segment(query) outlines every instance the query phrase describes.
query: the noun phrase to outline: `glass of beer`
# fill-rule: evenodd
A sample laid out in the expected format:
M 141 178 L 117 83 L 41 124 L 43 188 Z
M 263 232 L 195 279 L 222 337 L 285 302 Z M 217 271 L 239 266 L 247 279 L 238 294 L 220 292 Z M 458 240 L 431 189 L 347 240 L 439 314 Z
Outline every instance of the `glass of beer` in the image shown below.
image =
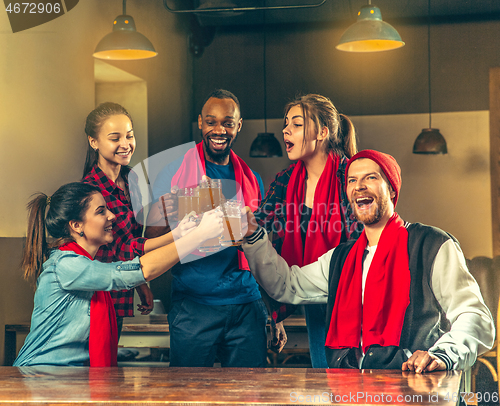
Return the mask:
M 211 179 L 200 183 L 198 191 L 199 193 L 199 208 L 202 213 L 212 210 L 221 205 L 222 198 L 221 181 L 220 179 Z M 219 236 L 205 241 L 199 249 L 202 252 L 215 252 L 220 250 L 220 245 Z
M 220 242 L 221 246 L 225 247 L 234 246 L 238 246 L 242 244 L 243 234 L 242 236 L 241 213 L 241 203 L 236 200 L 228 200 L 222 206 L 224 215 L 223 222 L 223 231 L 222 236 Z
M 197 213 L 201 212 L 200 211 L 199 206 L 199 194 L 197 188 L 184 188 L 179 190 L 178 195 L 178 218 L 180 222 L 185 216 L 193 211 Z

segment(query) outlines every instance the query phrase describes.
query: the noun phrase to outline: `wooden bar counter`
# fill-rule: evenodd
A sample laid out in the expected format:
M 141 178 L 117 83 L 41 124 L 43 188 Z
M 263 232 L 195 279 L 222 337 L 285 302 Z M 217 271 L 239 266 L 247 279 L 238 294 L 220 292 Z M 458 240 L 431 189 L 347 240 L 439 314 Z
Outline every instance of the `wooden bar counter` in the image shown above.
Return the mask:
M 259 369 L 227 368 L 156 368 L 138 367 L 98 368 L 76 367 L 0 367 L 0 404 L 63 405 L 177 405 L 309 405 L 322 404 L 347 405 L 358 404 L 379 405 L 384 404 L 449 405 L 455 404 L 462 372 L 444 371 L 420 375 L 398 371 L 368 370 L 281 369 L 277 368 Z

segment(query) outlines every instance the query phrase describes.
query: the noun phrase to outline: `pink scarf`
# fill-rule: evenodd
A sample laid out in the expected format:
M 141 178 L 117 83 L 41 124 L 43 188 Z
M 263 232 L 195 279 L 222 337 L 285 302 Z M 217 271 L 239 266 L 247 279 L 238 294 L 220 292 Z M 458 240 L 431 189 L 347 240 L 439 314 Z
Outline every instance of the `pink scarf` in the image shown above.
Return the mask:
M 254 211 L 258 208 L 261 198 L 260 188 L 256 177 L 246 163 L 231 150 L 230 153 L 230 161 L 233 165 L 237 190 L 237 198 Z M 203 143 L 201 142 L 187 152 L 179 169 L 172 179 L 171 186 L 178 186 L 179 188 L 190 187 L 194 187 L 199 184 L 203 175 L 206 175 L 205 155 L 203 149 Z M 248 263 L 242 251 L 238 251 L 239 268 L 243 270 L 249 270 Z M 196 255 L 205 255 L 197 250 Z

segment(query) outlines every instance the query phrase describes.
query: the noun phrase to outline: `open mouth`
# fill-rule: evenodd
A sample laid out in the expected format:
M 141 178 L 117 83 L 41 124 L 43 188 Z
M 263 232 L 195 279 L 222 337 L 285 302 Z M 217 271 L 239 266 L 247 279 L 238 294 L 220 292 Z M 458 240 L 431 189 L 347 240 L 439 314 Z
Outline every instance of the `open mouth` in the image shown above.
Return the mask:
M 374 200 L 374 198 L 366 196 L 362 196 L 355 199 L 355 202 L 359 209 L 364 210 L 369 209 Z
M 126 152 L 118 152 L 115 154 L 121 157 L 126 157 L 130 156 L 132 151 L 130 150 Z
M 286 147 L 286 151 L 287 153 L 290 152 L 294 145 L 294 144 L 289 141 L 284 140 L 286 141 L 284 141 Z
M 210 136 L 209 140 L 214 150 L 223 150 L 227 147 L 228 143 L 228 139 L 226 138 L 211 138 Z
M 111 224 L 110 226 L 109 226 L 104 229 L 106 233 L 107 232 L 111 232 L 113 227 Z

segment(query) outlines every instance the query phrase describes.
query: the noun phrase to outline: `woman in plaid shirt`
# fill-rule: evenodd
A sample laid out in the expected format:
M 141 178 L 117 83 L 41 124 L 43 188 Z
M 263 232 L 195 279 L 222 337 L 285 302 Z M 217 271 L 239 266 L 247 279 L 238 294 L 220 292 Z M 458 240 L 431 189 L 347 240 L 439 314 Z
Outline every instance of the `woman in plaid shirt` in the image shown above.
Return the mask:
M 356 234 L 357 224 L 352 215 L 345 192 L 344 173 L 348 159 L 357 152 L 354 126 L 347 116 L 339 114 L 330 100 L 322 95 L 310 94 L 298 98 L 286 106 L 283 131 L 286 148 L 289 159 L 298 162 L 282 172 L 278 173 L 255 215 L 259 224 L 272 234 L 272 242 L 277 251 L 289 264 L 303 266 L 313 262 L 329 250 Z M 324 346 L 326 337 L 324 305 L 306 305 L 305 309 L 312 366 L 316 368 L 327 368 Z M 294 306 L 274 304 L 273 318 L 277 323 L 295 310 Z
M 98 261 L 108 263 L 118 261 L 127 261 L 173 241 L 167 234 L 158 238 L 148 239 L 142 237 L 143 228 L 142 223 L 137 221 L 136 217 L 143 214 L 133 212 L 133 207 L 141 207 L 141 196 L 138 188 L 135 174 L 131 172 L 128 165 L 135 150 L 135 140 L 132 119 L 128 111 L 119 104 L 107 102 L 100 105 L 89 114 L 86 121 L 85 131 L 88 137 L 89 143 L 82 181 L 99 187 L 110 211 L 117 217 L 113 227 L 113 242 L 101 247 L 94 258 Z M 133 317 L 134 313 L 133 304 L 134 290 L 111 291 L 117 317 L 119 333 L 123 322 L 123 317 Z M 142 314 L 149 314 L 153 308 L 153 294 L 146 283 L 136 288 L 142 303 L 137 305 Z

